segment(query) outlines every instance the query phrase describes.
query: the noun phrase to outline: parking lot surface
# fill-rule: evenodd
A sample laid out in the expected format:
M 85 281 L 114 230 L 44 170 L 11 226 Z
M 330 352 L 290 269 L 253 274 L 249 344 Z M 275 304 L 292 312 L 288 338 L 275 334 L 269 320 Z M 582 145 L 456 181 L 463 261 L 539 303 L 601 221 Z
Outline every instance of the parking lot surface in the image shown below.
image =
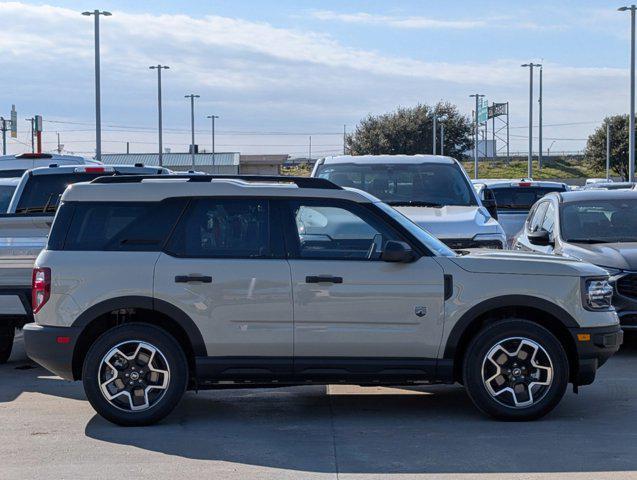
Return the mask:
M 142 478 L 288 479 L 475 478 L 527 479 L 542 478 L 594 479 L 637 478 L 637 346 L 625 348 L 602 369 L 595 385 L 582 388 L 578 396 L 569 392 L 557 409 L 543 420 L 526 423 L 506 423 L 489 420 L 477 412 L 460 386 L 437 386 L 408 389 L 363 388 L 342 385 L 326 387 L 316 386 L 259 390 L 229 390 L 188 393 L 174 413 L 156 427 L 120 428 L 98 417 L 85 399 L 81 384 L 63 381 L 31 363 L 25 356 L 20 340 L 9 364 L 0 367 L 0 479 L 53 478 L 83 479 Z

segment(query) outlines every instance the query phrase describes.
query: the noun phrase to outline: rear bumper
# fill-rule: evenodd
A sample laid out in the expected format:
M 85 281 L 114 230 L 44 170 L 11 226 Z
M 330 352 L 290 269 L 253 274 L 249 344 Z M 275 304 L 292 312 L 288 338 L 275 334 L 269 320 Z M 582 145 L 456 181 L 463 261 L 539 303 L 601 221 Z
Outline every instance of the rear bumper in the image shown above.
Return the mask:
M 27 323 L 33 322 L 33 318 L 31 306 L 31 287 L 14 287 L 0 286 L 0 324 L 10 323 L 17 327 L 21 327 Z
M 24 339 L 26 352 L 29 358 L 30 358 L 48 370 L 64 379 L 73 380 L 73 356 L 76 343 L 81 332 L 81 328 L 71 327 L 62 327 L 42 326 L 35 323 L 30 323 L 24 326 Z
M 585 328 L 574 328 L 570 329 L 577 350 L 578 364 L 572 373 L 572 382 L 576 385 L 586 385 L 590 384 L 594 381 L 598 368 L 602 366 L 610 357 L 618 351 L 623 341 L 623 332 L 619 325 L 609 327 Z M 586 335 L 590 335 L 590 340 L 586 340 Z

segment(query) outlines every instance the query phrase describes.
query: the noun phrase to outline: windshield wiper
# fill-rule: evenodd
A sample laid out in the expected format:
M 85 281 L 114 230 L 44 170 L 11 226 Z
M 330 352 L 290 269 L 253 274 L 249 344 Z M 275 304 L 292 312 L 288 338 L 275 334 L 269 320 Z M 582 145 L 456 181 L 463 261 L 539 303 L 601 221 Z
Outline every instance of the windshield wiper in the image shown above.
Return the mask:
M 419 201 L 412 201 L 407 200 L 403 201 L 391 201 L 385 202 L 391 206 L 407 206 L 426 207 L 441 208 L 445 206 L 441 204 L 433 202 Z

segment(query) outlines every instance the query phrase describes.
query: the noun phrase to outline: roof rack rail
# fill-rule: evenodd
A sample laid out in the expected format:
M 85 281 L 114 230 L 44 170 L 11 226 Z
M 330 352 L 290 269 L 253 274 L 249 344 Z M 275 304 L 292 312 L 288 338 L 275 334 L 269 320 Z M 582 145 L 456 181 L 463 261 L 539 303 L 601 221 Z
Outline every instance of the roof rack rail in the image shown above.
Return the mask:
M 239 180 L 247 182 L 290 183 L 296 184 L 298 188 L 308 188 L 340 190 L 343 188 L 326 179 L 310 177 L 287 176 L 249 175 L 235 175 L 193 174 L 177 174 L 162 176 L 161 179 L 186 179 L 190 182 L 197 183 L 204 183 L 219 179 L 224 180 Z M 149 179 L 156 179 L 161 178 L 156 175 L 116 175 L 95 178 L 91 183 L 107 184 L 118 183 L 140 183 L 144 180 Z

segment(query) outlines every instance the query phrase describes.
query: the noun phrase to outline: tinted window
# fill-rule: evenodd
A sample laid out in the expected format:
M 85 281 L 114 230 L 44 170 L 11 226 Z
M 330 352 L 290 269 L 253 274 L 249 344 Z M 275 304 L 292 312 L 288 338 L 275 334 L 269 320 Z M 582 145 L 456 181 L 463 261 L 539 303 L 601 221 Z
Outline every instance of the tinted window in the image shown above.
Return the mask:
M 169 251 L 177 256 L 216 258 L 230 257 L 239 258 L 263 258 L 272 256 L 270 245 L 269 205 L 267 200 L 253 199 L 229 199 L 211 198 L 194 200 L 177 227 L 168 247 Z
M 549 202 L 542 224 L 541 228 L 545 230 L 550 233 L 554 233 L 553 232 L 555 221 L 555 209 L 553 204 Z
M 92 180 L 97 177 L 104 176 L 104 173 L 71 173 L 67 174 L 30 175 L 20 196 L 19 202 L 16 209 L 16 213 L 38 213 L 55 212 L 61 195 L 68 185 L 79 182 Z
M 627 198 L 628 199 L 596 200 L 568 203 L 563 204 L 561 212 L 561 235 L 566 241 L 573 242 L 593 243 L 616 242 L 637 242 L 637 199 Z
M 101 251 L 156 251 L 160 250 L 183 208 L 184 200 L 172 199 L 156 203 L 120 202 L 98 203 L 76 203 L 64 243 L 64 250 Z M 51 236 L 50 244 L 54 246 L 60 242 L 60 233 L 56 231 L 60 222 L 60 229 L 67 217 L 63 214 L 67 206 L 65 205 L 56 219 Z
M 26 170 L 24 169 L 13 169 L 11 170 L 0 170 L 0 178 L 16 178 L 21 177 Z
M 291 210 L 296 228 L 298 244 L 298 257 L 307 259 L 378 260 L 388 240 L 399 240 L 394 232 L 380 221 L 369 214 L 364 208 L 353 205 L 349 206 L 332 205 L 316 202 L 305 203 L 301 202 L 291 202 Z
M 505 188 L 491 188 L 496 198 L 498 209 L 524 210 L 528 210 L 540 199 L 545 195 L 551 192 L 560 191 L 566 191 L 563 187 L 510 187 Z
M 343 187 L 354 187 L 367 191 L 392 206 L 406 205 L 439 206 L 449 205 L 472 206 L 477 205 L 476 195 L 473 188 L 461 169 L 457 164 L 447 164 L 426 163 L 422 164 L 325 164 L 319 167 L 318 174 L 319 178 L 325 178 Z
M 6 213 L 7 210 L 12 197 L 15 190 L 16 186 L 12 185 L 5 185 L 0 187 L 0 213 Z

